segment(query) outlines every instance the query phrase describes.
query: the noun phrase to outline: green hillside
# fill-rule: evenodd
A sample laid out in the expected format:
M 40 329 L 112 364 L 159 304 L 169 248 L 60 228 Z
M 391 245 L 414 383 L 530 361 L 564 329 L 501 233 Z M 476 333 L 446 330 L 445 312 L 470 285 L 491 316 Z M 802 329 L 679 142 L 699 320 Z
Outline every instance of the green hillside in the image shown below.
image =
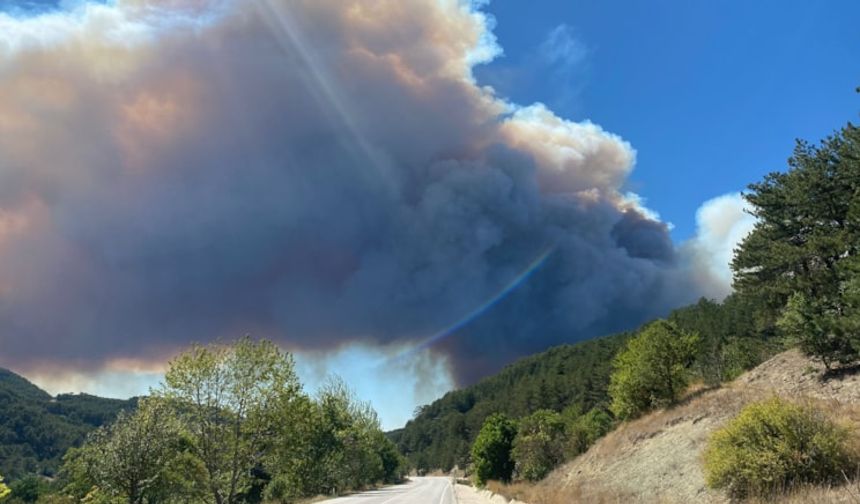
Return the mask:
M 14 480 L 28 474 L 53 475 L 58 468 L 63 455 L 69 448 L 80 444 L 88 432 L 113 419 L 120 410 L 134 406 L 135 400 L 125 400 L 106 399 L 83 394 L 79 395 L 66 394 L 53 397 L 17 374 L 0 368 L 0 473 L 8 480 Z
M 501 372 L 467 388 L 450 392 L 432 404 L 420 408 L 404 428 L 389 433 L 404 455 L 419 469 L 449 469 L 456 465 L 465 467 L 471 445 L 486 417 L 495 412 L 502 412 L 516 418 L 544 408 L 558 410 L 575 405 L 583 412 L 605 403 L 607 386 L 612 358 L 628 337 L 628 332 L 569 345 L 559 346 L 520 360 L 504 368 Z
M 470 449 L 485 419 L 493 413 L 502 412 L 512 418 L 522 418 L 544 408 L 561 412 L 567 408 L 577 416 L 596 408 L 605 411 L 609 402 L 607 388 L 613 359 L 618 351 L 638 330 L 556 347 L 513 363 L 496 375 L 489 377 L 470 387 L 450 392 L 430 405 L 421 407 L 404 428 L 390 432 L 389 436 L 418 470 L 449 470 L 456 465 L 462 468 L 468 466 Z M 760 303 L 745 297 L 732 295 L 720 303 L 704 299 L 695 304 L 674 310 L 667 318 L 683 330 L 699 335 L 700 339 L 692 369 L 695 379 L 711 386 L 733 378 L 784 348 L 769 325 L 755 322 Z

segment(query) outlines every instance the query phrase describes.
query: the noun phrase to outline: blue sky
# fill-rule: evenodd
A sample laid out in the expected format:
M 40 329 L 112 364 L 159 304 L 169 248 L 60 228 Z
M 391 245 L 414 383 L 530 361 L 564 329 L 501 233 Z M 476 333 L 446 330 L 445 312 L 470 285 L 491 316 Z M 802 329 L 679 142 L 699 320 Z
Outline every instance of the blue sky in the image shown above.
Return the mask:
M 860 85 L 860 2 L 848 0 L 818 2 L 806 1 L 588 1 L 574 0 L 530 2 L 496 0 L 485 9 L 496 17 L 496 35 L 506 55 L 475 71 L 480 82 L 493 85 L 499 93 L 521 103 L 543 101 L 559 114 L 575 120 L 589 119 L 631 142 L 638 154 L 637 167 L 628 183 L 663 219 L 674 224 L 675 241 L 687 239 L 695 232 L 695 210 L 706 200 L 725 193 L 740 190 L 769 171 L 784 170 L 796 137 L 816 141 L 849 120 L 857 120 L 860 98 L 853 90 Z

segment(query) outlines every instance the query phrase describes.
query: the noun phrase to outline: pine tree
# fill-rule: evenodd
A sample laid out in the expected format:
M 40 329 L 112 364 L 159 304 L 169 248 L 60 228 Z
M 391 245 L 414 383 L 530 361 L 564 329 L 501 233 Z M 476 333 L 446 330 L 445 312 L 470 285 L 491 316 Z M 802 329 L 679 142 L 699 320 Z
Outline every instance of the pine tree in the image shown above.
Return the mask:
M 846 287 L 857 276 L 853 268 L 846 267 L 856 255 L 860 246 L 860 130 L 850 124 L 817 146 L 802 141 L 798 142 L 786 173 L 770 173 L 763 181 L 749 186 L 751 192 L 744 195 L 758 221 L 750 235 L 739 245 L 732 264 L 736 290 L 759 300 L 766 306 L 765 317 L 772 322 L 779 320 L 786 308 L 794 312 L 779 324 L 789 336 L 796 337 L 807 352 L 820 358 L 828 365 L 834 361 L 849 362 L 858 359 L 860 348 L 850 343 L 850 335 L 842 332 L 850 307 L 845 295 Z M 794 330 L 801 319 L 800 307 L 805 315 L 823 321 L 817 331 Z M 792 306 L 787 306 L 792 296 L 798 296 Z M 803 342 L 804 337 L 815 341 Z

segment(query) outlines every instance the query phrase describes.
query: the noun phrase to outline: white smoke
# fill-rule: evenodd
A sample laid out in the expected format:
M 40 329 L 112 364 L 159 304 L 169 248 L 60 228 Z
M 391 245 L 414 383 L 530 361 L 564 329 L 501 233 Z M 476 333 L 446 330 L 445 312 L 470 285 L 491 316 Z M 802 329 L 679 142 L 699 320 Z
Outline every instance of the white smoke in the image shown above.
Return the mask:
M 721 300 L 732 292 L 732 274 L 730 266 L 736 247 L 752 230 L 757 219 L 748 212 L 752 209 L 739 193 L 730 193 L 709 200 L 702 204 L 696 214 L 697 230 L 695 238 L 685 245 L 685 254 L 692 263 L 691 272 L 695 276 L 704 296 L 715 299 Z

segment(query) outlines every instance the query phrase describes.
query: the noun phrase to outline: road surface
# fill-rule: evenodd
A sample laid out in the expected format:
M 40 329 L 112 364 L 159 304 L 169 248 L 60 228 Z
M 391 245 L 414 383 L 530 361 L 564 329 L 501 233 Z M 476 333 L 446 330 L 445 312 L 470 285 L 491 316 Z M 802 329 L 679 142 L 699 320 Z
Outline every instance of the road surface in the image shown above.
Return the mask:
M 324 501 L 325 504 L 456 504 L 451 479 L 447 477 L 413 477 L 405 484 L 387 487 L 378 490 L 370 491 L 339 498 Z

